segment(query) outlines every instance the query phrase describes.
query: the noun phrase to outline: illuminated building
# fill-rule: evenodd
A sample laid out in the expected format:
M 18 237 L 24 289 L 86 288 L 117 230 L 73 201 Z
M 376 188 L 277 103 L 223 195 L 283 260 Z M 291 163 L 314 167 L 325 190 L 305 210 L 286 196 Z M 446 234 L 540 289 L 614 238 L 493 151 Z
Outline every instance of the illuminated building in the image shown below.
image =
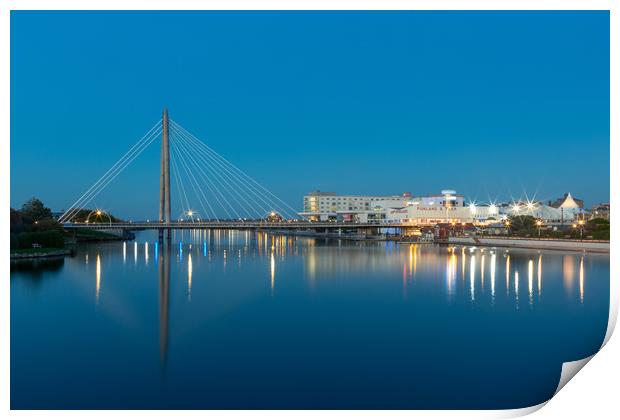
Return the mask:
M 357 215 L 365 215 L 385 206 L 405 206 L 407 201 L 411 196 L 407 193 L 402 195 L 382 196 L 337 195 L 335 192 L 323 192 L 316 190 L 304 196 L 304 211 L 298 214 L 312 221 L 342 220 L 347 221 L 353 221 L 357 220 Z

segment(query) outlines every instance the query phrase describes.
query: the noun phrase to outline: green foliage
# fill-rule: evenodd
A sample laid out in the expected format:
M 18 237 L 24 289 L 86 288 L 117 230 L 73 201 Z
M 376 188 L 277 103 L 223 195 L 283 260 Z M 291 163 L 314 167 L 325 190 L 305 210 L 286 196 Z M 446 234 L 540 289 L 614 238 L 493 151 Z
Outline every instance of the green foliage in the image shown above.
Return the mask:
M 24 232 L 17 234 L 11 234 L 11 249 L 26 249 L 33 248 L 33 244 L 38 244 L 42 247 L 49 248 L 64 248 L 64 239 L 62 233 L 56 230 L 47 230 L 49 231 L 37 232 Z
M 610 240 L 610 233 L 609 229 L 607 230 L 596 231 L 592 232 L 592 238 L 596 240 Z
M 17 233 L 21 232 L 25 230 L 25 226 L 24 221 L 22 215 L 19 211 L 12 208 L 10 210 L 10 232 L 13 233 Z
M 522 235 L 535 234 L 537 228 L 536 224 L 536 220 L 533 216 L 527 215 L 516 215 L 509 218 L 511 232 Z
M 595 218 L 588 221 L 588 225 L 594 225 L 598 226 L 600 225 L 604 226 L 605 225 L 609 226 L 610 224 L 609 220 L 608 220 L 601 218 Z
M 43 202 L 34 197 L 24 203 L 21 209 L 21 213 L 23 217 L 28 217 L 34 221 L 38 221 L 52 218 L 52 214 L 50 209 L 44 206 Z
M 10 213 L 10 229 L 11 233 L 18 234 L 24 232 L 41 232 L 51 230 L 62 231 L 62 227 L 57 221 L 52 218 L 50 208 L 46 208 L 40 200 L 33 198 L 23 205 L 21 211 L 11 208 Z
M 74 234 L 77 239 L 113 239 L 120 237 L 119 236 L 108 232 L 104 232 L 96 230 L 84 228 L 79 228 L 77 229 L 73 229 L 70 235 Z
M 28 249 L 17 249 L 11 250 L 11 254 L 43 254 L 60 251 L 59 250 L 59 248 L 32 248 Z
M 63 230 L 61 224 L 57 221 L 53 219 L 46 219 L 38 221 L 33 225 L 33 230 L 38 232 L 51 230 L 56 231 L 61 231 Z
M 591 220 L 587 223 L 586 227 L 588 234 L 592 236 L 593 239 L 600 240 L 610 240 L 610 221 L 600 218 L 596 218 Z

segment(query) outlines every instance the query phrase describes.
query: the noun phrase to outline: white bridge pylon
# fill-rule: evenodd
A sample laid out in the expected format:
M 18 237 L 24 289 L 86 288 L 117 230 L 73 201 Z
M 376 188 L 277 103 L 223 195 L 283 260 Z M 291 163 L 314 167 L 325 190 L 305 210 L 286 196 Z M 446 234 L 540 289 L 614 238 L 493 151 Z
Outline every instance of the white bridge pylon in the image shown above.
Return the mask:
M 177 206 L 179 216 L 177 220 L 208 221 L 234 220 L 239 221 L 264 219 L 275 212 L 282 217 L 290 220 L 299 218 L 295 210 L 265 187 L 211 148 L 176 122 L 168 118 L 165 112 L 164 117 L 168 123 L 167 128 L 170 164 L 168 170 Z M 71 223 L 81 210 L 88 208 L 96 197 L 103 191 L 135 160 L 164 134 L 163 118 L 159 121 L 71 205 L 59 219 L 60 223 Z

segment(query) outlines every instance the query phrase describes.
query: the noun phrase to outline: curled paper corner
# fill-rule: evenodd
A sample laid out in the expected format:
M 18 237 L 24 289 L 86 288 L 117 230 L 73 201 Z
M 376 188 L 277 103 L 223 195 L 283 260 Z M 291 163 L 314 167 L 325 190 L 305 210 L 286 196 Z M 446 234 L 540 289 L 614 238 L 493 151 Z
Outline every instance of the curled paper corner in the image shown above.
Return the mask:
M 610 293 L 610 303 L 608 323 L 605 337 L 601 346 L 597 352 L 585 358 L 578 360 L 563 363 L 559 382 L 553 396 L 555 396 L 609 341 L 614 332 L 618 316 L 619 302 L 618 296 L 620 295 L 620 291 L 617 285 L 612 282 Z M 506 410 L 500 412 L 498 418 L 511 418 L 524 416 L 537 411 L 546 405 L 551 400 L 549 400 L 533 406 L 518 409 Z
M 553 396 L 554 396 L 579 372 L 594 356 L 594 354 L 590 356 L 579 360 L 563 363 L 559 382 Z M 533 413 L 539 410 L 547 404 L 550 400 L 550 399 L 539 404 L 533 406 L 516 409 L 505 410 L 498 412 L 496 418 L 512 418 L 525 416 Z
M 613 334 L 617 322 L 619 301 L 618 296 L 620 292 L 618 289 L 618 285 L 613 284 L 616 282 L 611 282 L 610 299 L 611 297 L 609 312 L 608 324 L 605 337 L 601 346 L 601 348 L 605 346 Z
M 608 323 L 605 337 L 601 346 L 601 348 L 605 346 L 611 337 L 614 331 L 617 321 L 620 303 L 620 286 L 617 282 L 610 279 L 610 302 Z
M 594 357 L 594 354 L 590 356 L 579 360 L 568 362 L 563 363 L 561 373 L 560 379 L 557 387 L 554 393 L 554 397 L 584 366 Z
M 498 411 L 492 418 L 513 418 L 522 417 L 533 413 L 537 411 L 546 405 L 548 401 L 546 401 L 533 406 L 515 409 L 510 409 Z

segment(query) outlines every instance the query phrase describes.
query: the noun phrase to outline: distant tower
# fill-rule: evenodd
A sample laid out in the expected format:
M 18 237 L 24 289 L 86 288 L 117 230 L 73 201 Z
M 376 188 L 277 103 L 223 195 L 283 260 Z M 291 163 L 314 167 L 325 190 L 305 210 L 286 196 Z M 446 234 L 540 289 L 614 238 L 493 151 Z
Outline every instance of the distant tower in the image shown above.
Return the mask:
M 160 177 L 160 195 L 159 218 L 160 222 L 171 223 L 170 190 L 170 165 L 169 142 L 169 124 L 167 108 L 164 107 L 162 119 L 162 145 L 161 154 Z

